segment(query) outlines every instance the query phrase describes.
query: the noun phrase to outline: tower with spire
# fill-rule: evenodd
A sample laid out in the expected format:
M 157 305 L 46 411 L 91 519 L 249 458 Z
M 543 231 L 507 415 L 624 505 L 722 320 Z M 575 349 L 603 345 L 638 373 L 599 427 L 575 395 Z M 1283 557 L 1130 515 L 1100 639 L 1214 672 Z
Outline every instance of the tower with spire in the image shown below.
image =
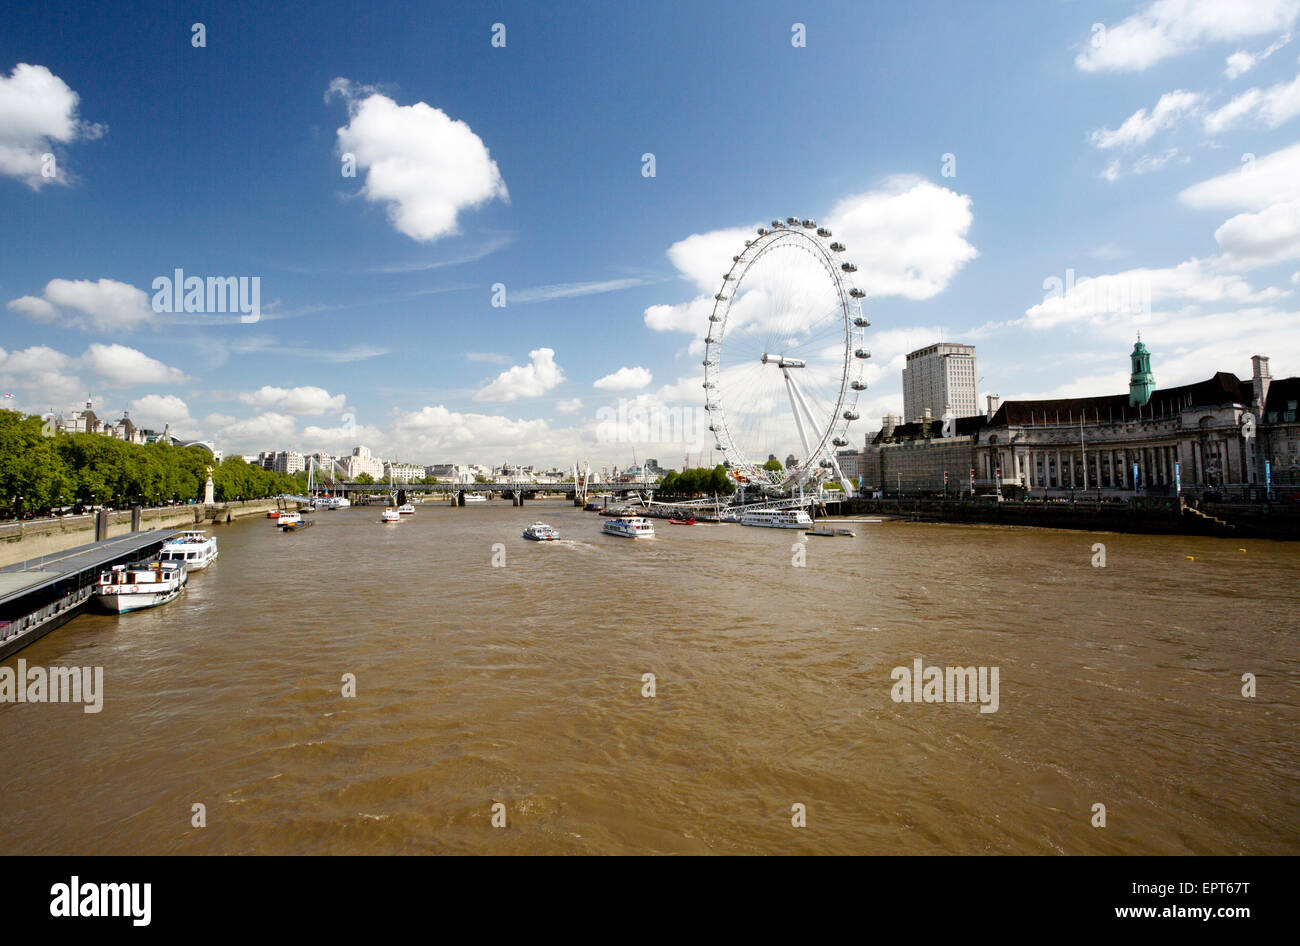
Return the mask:
M 1155 388 L 1154 376 L 1151 370 L 1149 351 L 1142 342 L 1139 333 L 1131 355 L 1132 371 L 1130 380 L 1129 407 L 1141 407 L 1147 405 Z

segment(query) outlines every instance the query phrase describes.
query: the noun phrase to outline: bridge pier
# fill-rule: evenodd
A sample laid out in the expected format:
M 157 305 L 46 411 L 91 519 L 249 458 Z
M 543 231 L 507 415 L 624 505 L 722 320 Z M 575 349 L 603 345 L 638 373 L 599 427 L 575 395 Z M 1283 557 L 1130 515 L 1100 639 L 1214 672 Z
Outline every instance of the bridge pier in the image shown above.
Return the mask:
M 465 492 L 462 490 L 458 490 L 453 492 L 452 504 L 459 507 L 465 507 Z

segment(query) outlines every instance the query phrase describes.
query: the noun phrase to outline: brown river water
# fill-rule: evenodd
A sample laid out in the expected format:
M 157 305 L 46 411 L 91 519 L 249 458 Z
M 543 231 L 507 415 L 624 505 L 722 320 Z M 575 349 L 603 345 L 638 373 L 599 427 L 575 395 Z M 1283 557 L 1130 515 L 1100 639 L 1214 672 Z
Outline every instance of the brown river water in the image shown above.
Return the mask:
M 522 507 L 424 505 L 398 525 L 381 526 L 376 507 L 316 513 L 317 526 L 291 535 L 257 519 L 216 528 L 222 555 L 171 605 L 123 616 L 82 615 L 3 664 L 104 667 L 103 712 L 66 704 L 0 704 L 0 848 L 5 853 L 315 854 L 454 853 L 1300 854 L 1298 584 L 1300 544 L 893 522 L 855 524 L 856 538 L 821 538 L 787 530 L 659 524 L 655 540 L 600 535 L 601 518 L 556 501 Z M 894 702 L 892 669 L 924 665 L 998 668 L 998 711 L 981 714 L 978 703 Z M 527 543 L 520 530 L 539 517 L 559 528 L 563 542 Z M 1242 696 L 1242 674 L 1256 674 L 1257 696 Z M 1092 566 L 1096 542 L 1106 545 L 1107 567 Z M 194 804 L 206 806 L 206 828 L 192 826 Z M 356 697 L 341 695 L 347 673 L 356 675 Z M 492 826 L 495 803 L 504 804 L 505 828 Z M 655 675 L 655 696 L 643 696 L 643 674 Z M 1093 827 L 1095 804 L 1105 805 L 1105 827 Z

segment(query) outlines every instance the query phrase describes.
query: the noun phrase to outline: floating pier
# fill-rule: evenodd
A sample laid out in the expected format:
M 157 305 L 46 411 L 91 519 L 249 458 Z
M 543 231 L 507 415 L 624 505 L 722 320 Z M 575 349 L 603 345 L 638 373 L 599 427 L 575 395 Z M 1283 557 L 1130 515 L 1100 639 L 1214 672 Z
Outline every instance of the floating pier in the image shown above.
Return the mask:
M 4 659 L 68 621 L 82 610 L 93 594 L 93 587 L 102 572 L 117 564 L 130 564 L 155 553 L 180 530 L 165 529 L 131 533 L 0 568 L 0 659 Z

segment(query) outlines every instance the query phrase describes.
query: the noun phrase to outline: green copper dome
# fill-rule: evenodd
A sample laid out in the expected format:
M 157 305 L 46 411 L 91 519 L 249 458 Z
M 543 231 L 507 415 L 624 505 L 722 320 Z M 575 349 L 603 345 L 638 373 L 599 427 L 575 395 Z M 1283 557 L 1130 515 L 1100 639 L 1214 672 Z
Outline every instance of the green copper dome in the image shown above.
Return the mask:
M 1131 355 L 1132 370 L 1130 385 L 1129 405 L 1136 407 L 1146 406 L 1155 388 L 1154 378 L 1150 364 L 1150 353 L 1146 347 L 1141 341 L 1139 336 Z

